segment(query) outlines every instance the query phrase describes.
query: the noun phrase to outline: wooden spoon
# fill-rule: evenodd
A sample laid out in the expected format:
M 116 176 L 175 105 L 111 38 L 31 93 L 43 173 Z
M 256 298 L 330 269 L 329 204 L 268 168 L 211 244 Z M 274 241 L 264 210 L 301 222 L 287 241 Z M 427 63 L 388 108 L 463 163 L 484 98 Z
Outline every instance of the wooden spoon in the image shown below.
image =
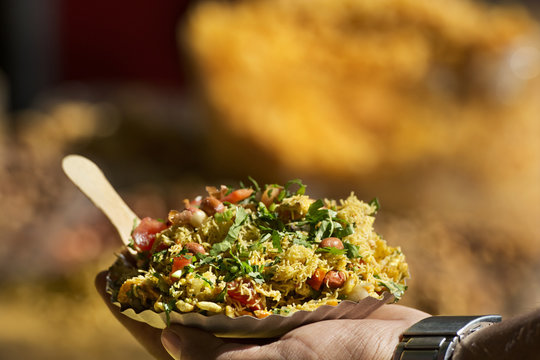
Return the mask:
M 65 173 L 78 188 L 104 213 L 115 227 L 119 234 L 124 244 L 128 246 L 133 228 L 141 221 L 136 214 L 131 210 L 114 189 L 97 165 L 85 157 L 78 155 L 67 155 L 62 162 L 62 166 Z

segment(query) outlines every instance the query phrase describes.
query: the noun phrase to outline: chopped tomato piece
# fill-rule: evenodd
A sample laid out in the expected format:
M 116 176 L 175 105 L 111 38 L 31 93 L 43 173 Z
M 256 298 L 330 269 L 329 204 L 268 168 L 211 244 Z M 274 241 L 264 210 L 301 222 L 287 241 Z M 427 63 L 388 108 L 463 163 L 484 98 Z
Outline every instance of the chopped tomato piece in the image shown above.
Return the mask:
M 178 256 L 173 259 L 173 265 L 169 276 L 171 281 L 174 282 L 176 281 L 181 277 L 179 276 L 176 277 L 172 275 L 179 270 L 182 270 L 191 263 L 191 259 L 192 253 L 186 253 L 188 254 Z
M 313 274 L 306 282 L 307 284 L 311 286 L 314 290 L 319 291 L 325 277 L 326 273 L 323 269 L 319 268 L 317 268 Z
M 185 255 L 181 255 L 177 257 L 174 258 L 171 273 L 173 273 L 179 270 L 182 270 L 183 268 L 191 263 L 191 258 L 193 255 L 192 253 L 188 253 Z
M 222 198 L 221 199 L 222 202 L 228 202 L 234 204 L 235 204 L 249 197 L 253 193 L 253 189 L 247 188 L 243 189 L 240 189 L 232 191 L 231 193 L 227 195 Z
M 227 285 L 227 292 L 228 296 L 245 306 L 252 311 L 258 310 L 262 310 L 263 308 L 260 297 L 254 290 L 251 282 L 233 281 Z M 250 291 L 250 294 L 242 294 L 240 288 L 241 284 L 246 284 Z
M 156 236 L 156 234 L 166 229 L 167 225 L 164 223 L 155 219 L 148 217 L 144 217 L 135 229 L 133 230 L 132 235 L 133 240 L 135 249 L 139 252 L 150 251 L 154 243 Z

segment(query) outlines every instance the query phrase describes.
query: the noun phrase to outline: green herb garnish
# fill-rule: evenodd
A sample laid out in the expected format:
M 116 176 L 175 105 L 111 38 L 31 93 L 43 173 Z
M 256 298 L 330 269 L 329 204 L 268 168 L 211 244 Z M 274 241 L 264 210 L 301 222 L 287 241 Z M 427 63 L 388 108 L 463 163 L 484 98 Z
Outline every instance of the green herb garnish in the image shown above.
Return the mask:
M 344 247 L 346 251 L 347 255 L 350 259 L 359 258 L 361 258 L 361 256 L 359 252 L 359 248 L 358 246 L 347 242 L 343 242 Z
M 370 206 L 375 207 L 375 210 L 373 214 L 375 214 L 380 208 L 380 204 L 378 198 L 373 198 L 375 199 L 372 199 L 369 203 Z
M 252 177 L 248 176 L 249 181 L 253 184 L 254 193 L 257 193 L 261 191 L 261 189 L 258 184 Z
M 165 302 L 163 303 L 164 311 L 166 315 L 166 324 L 168 328 L 170 325 L 170 314 L 173 310 L 174 312 L 175 304 L 175 300 L 173 299 L 168 302 Z
M 347 250 L 345 249 L 340 249 L 333 247 L 320 247 L 315 250 L 316 253 L 329 253 L 333 255 L 343 255 L 347 253 Z
M 227 287 L 225 286 L 222 291 L 218 294 L 216 298 L 216 302 L 223 302 L 225 300 L 225 296 L 227 292 Z
M 289 197 L 293 195 L 289 190 L 289 188 L 293 185 L 298 185 L 299 188 L 298 188 L 294 194 L 298 195 L 305 195 L 306 185 L 304 185 L 300 179 L 294 179 L 287 182 L 284 187 L 285 191 L 287 195 L 286 197 Z
M 396 301 L 400 299 L 401 298 L 408 287 L 406 285 L 400 284 L 390 280 L 382 280 L 378 275 L 374 275 L 375 278 L 379 280 L 379 285 L 384 287 L 388 289 L 394 296 Z
M 281 242 L 282 236 L 278 231 L 274 230 L 271 235 L 273 247 L 277 249 L 279 253 L 283 252 L 281 245 Z
M 217 222 L 221 223 L 229 221 L 233 218 L 234 214 L 232 210 L 233 209 L 226 209 L 224 212 L 215 214 L 214 217 Z
M 237 256 L 230 252 L 231 257 L 236 261 L 238 271 L 233 272 L 234 276 L 228 278 L 233 279 L 242 274 L 250 277 L 257 283 L 261 284 L 265 281 L 261 270 L 263 270 L 264 266 L 258 265 L 251 265 L 248 260 L 242 260 Z M 233 267 L 229 268 L 230 269 Z
M 210 255 L 215 256 L 226 251 L 230 249 L 235 240 L 238 238 L 240 231 L 247 219 L 248 215 L 244 208 L 237 206 L 236 209 L 236 216 L 233 224 L 229 229 L 227 234 L 224 240 L 220 242 L 213 245 L 210 251 Z
M 202 279 L 205 283 L 211 287 L 214 287 L 214 283 L 210 280 L 203 276 L 197 273 L 194 273 L 195 277 Z

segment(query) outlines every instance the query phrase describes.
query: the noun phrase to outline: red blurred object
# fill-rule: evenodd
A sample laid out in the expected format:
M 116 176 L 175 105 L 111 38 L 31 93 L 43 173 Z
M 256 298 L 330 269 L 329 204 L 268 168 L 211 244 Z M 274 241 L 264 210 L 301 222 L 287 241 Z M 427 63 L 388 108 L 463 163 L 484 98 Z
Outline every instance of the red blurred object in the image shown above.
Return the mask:
M 139 252 L 150 251 L 154 243 L 157 233 L 167 228 L 167 225 L 157 220 L 153 219 L 149 217 L 145 217 L 134 230 L 132 234 L 135 249 Z
M 239 189 L 232 192 L 221 199 L 222 202 L 229 202 L 233 204 L 235 204 L 249 197 L 253 193 L 253 189 Z
M 171 272 L 171 276 L 177 271 L 182 269 L 190 264 L 191 264 L 191 257 L 194 255 L 191 253 L 187 253 L 186 255 L 182 255 L 174 258 L 173 264 Z M 174 278 L 173 281 L 175 280 Z
M 307 279 L 306 283 L 311 286 L 314 290 L 319 291 L 325 277 L 326 273 L 323 269 L 319 268 L 317 268 L 314 273 L 311 277 Z
M 262 310 L 263 308 L 260 302 L 260 296 L 254 291 L 253 286 L 250 282 L 242 281 L 235 281 L 230 282 L 227 286 L 227 292 L 228 296 L 246 306 L 252 311 L 258 310 Z M 242 294 L 240 288 L 244 282 L 248 287 L 251 293 L 251 295 Z
M 61 81 L 138 82 L 161 86 L 179 87 L 183 85 L 184 75 L 182 71 L 182 60 L 178 53 L 177 32 L 178 22 L 186 11 L 189 0 L 162 0 L 155 2 L 136 0 L 118 0 L 114 1 L 98 0 L 81 2 L 77 1 L 61 0 L 59 6 L 59 63 Z

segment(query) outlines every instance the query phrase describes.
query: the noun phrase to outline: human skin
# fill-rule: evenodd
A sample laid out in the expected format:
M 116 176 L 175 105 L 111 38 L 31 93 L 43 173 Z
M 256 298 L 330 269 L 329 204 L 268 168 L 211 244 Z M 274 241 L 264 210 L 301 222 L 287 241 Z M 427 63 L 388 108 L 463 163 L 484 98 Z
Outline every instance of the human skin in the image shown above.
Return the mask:
M 291 331 L 277 339 L 229 339 L 219 338 L 208 332 L 175 324 L 164 330 L 156 329 L 127 317 L 120 313 L 119 309 L 109 301 L 109 295 L 105 292 L 106 272 L 101 272 L 96 278 L 96 288 L 113 314 L 144 348 L 157 359 L 207 360 L 212 359 L 226 360 L 256 359 L 280 359 L 383 360 L 391 359 L 394 350 L 399 341 L 400 334 L 413 324 L 430 315 L 422 311 L 398 305 L 384 305 L 365 319 L 347 320 L 349 319 L 328 320 L 302 326 Z

